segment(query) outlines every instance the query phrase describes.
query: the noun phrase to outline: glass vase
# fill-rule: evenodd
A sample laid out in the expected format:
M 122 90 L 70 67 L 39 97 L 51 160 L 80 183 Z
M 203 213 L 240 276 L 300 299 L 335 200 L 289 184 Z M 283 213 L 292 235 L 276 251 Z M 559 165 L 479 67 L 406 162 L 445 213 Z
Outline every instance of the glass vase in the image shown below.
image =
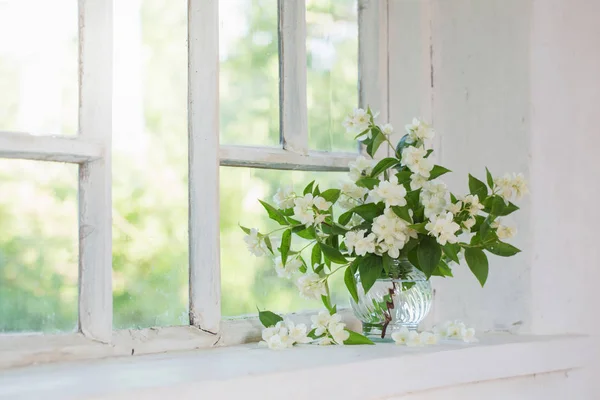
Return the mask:
M 432 302 L 432 288 L 430 283 L 422 272 L 416 268 L 405 258 L 394 260 L 394 269 L 391 274 L 394 277 L 383 277 L 377 280 L 367 293 L 365 293 L 358 272 L 355 276 L 357 284 L 358 298 L 358 304 L 351 298 L 351 305 L 355 315 L 362 323 L 364 334 L 372 339 L 389 339 L 394 331 L 405 327 L 411 330 L 416 330 L 420 322 L 426 317 L 430 310 Z

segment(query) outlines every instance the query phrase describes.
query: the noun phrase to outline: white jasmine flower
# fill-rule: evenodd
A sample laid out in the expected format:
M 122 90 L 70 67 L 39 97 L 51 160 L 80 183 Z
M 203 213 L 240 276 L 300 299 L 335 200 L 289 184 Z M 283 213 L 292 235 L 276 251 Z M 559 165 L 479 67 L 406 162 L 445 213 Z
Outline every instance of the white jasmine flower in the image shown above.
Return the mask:
M 411 124 L 406 124 L 405 129 L 409 136 L 407 141 L 410 143 L 431 139 L 434 137 L 434 133 L 433 129 L 429 125 L 422 121 L 416 118 L 414 118 Z
M 375 234 L 371 233 L 365 237 L 364 236 L 365 230 L 358 232 L 363 232 L 362 237 L 358 239 L 354 245 L 354 249 L 355 253 L 359 256 L 363 256 L 369 253 L 375 253 L 375 241 L 376 237 Z
M 345 182 L 342 184 L 341 191 L 342 193 L 350 198 L 358 200 L 363 200 L 368 191 L 366 188 L 357 186 L 354 182 Z
M 520 199 L 523 195 L 528 193 L 528 189 L 523 174 L 512 174 L 512 176 L 508 173 L 503 176 L 494 180 L 495 187 L 494 190 L 497 193 L 507 202 L 514 197 Z
M 447 202 L 445 198 L 437 196 L 430 197 L 424 197 L 420 200 L 424 207 L 424 214 L 426 218 L 430 218 L 437 215 L 442 213 L 446 210 L 447 206 Z
M 467 343 L 471 343 L 479 341 L 478 340 L 475 336 L 475 329 L 473 328 L 466 328 L 461 331 L 462 340 Z
M 363 109 L 358 108 L 353 111 L 353 114 L 348 115 L 342 124 L 346 130 L 347 133 L 356 134 L 362 133 L 364 131 L 369 128 L 370 118 L 367 112 Z M 367 135 L 367 137 L 370 137 L 370 131 Z
M 411 178 L 410 186 L 411 190 L 416 190 L 422 188 L 427 182 L 427 178 L 421 175 L 414 173 L 413 173 L 410 178 Z
M 315 273 L 309 273 L 302 276 L 297 280 L 296 284 L 300 292 L 301 296 L 307 299 L 313 299 L 320 300 L 322 295 L 326 295 L 326 289 L 324 281 L 321 277 Z
M 253 254 L 258 257 L 265 255 L 269 251 L 265 244 L 263 239 L 259 236 L 259 232 L 256 228 L 252 228 L 250 233 L 244 237 L 244 241 L 246 242 L 248 250 Z
M 410 331 L 407 340 L 406 345 L 410 347 L 418 347 L 423 346 L 423 344 L 421 340 L 421 335 L 416 331 Z
M 319 338 L 318 344 L 322 346 L 329 345 L 333 344 L 333 340 L 330 337 L 326 336 L 320 339 Z
M 355 182 L 361 178 L 371 173 L 374 166 L 374 160 L 369 160 L 362 156 L 358 156 L 356 160 L 348 164 L 349 168 L 349 176 L 351 180 Z
M 459 214 L 462 209 L 462 205 L 463 205 L 462 201 L 458 201 L 457 203 L 453 204 L 452 203 L 448 204 L 447 208 L 447 212 L 448 211 L 455 215 Z
M 519 174 L 513 174 L 513 176 L 512 185 L 517 199 L 520 199 L 521 197 L 529 192 L 526 181 L 523 174 L 521 173 L 517 173 Z
M 280 335 L 277 334 L 272 336 L 267 340 L 265 342 L 269 349 L 274 350 L 281 350 L 285 349 L 289 347 L 288 344 Z
M 389 136 L 390 135 L 393 133 L 393 126 L 390 124 L 388 123 L 381 127 L 381 131 L 384 132 L 382 133 Z
M 394 331 L 391 336 L 397 345 L 406 345 L 408 341 L 410 331 L 405 327 L 403 326 L 398 330 Z
M 376 236 L 377 251 L 381 254 L 387 252 L 390 257 L 395 258 L 399 257 L 399 252 L 404 246 L 409 239 L 409 232 L 408 223 L 396 216 L 391 209 L 386 209 L 384 214 L 374 219 L 372 227 L 372 231 Z
M 279 328 L 273 327 L 267 327 L 269 328 L 264 328 L 262 332 L 262 338 L 264 341 L 268 341 L 271 337 L 278 334 Z
M 327 330 L 327 328 L 331 320 L 331 315 L 326 311 L 320 311 L 319 314 L 311 316 L 312 326 L 311 324 L 311 329 L 315 329 L 315 335 L 320 336 L 324 334 Z
M 353 252 L 354 247 L 359 240 L 363 238 L 365 233 L 366 233 L 366 230 L 361 230 L 357 231 L 348 231 L 345 235 L 344 243 L 345 243 L 347 249 L 349 254 Z
M 355 207 L 355 206 L 359 204 L 354 200 L 348 197 L 342 197 L 338 200 L 337 204 L 344 210 L 348 210 Z
M 429 345 L 433 345 L 438 344 L 439 340 L 439 334 L 432 333 L 427 331 L 425 331 L 420 334 L 420 341 L 422 344 Z
M 290 208 L 294 206 L 294 200 L 295 194 L 290 186 L 288 186 L 283 188 L 279 188 L 277 192 L 273 197 L 273 200 L 279 209 L 286 209 Z
M 433 163 L 429 159 L 424 157 L 427 155 L 427 151 L 422 146 L 420 147 L 408 146 L 410 147 L 405 147 L 402 151 L 402 163 L 408 167 L 413 173 L 418 174 L 426 178 L 429 178 L 430 172 L 433 168 Z
M 479 212 L 484 209 L 484 207 L 479 201 L 478 195 L 466 195 L 463 200 L 466 207 L 467 206 L 468 206 L 469 214 L 472 216 L 478 215 Z
M 498 238 L 502 240 L 509 239 L 515 236 L 517 232 L 516 228 L 514 227 L 503 225 L 501 225 L 501 224 L 497 226 L 496 235 L 497 233 Z
M 449 212 L 445 212 L 431 218 L 429 223 L 426 224 L 425 228 L 432 236 L 436 237 L 439 244 L 444 245 L 447 243 L 456 243 L 458 239 L 455 234 L 461 227 L 452 219 L 454 218 L 453 214 Z
M 307 225 L 313 224 L 315 221 L 315 217 L 313 208 L 314 200 L 313 196 L 310 192 L 302 197 L 298 197 L 294 199 L 294 214 L 293 218 L 297 220 L 301 223 Z
M 472 217 L 468 219 L 464 221 L 463 221 L 462 225 L 469 231 L 470 231 L 472 227 L 476 224 L 476 219 Z
M 318 214 L 315 216 L 314 223 L 316 224 L 320 224 L 324 222 L 327 216 L 326 214 Z
M 288 334 L 291 340 L 296 343 L 302 343 L 302 344 L 311 342 L 311 339 L 307 335 L 307 329 L 306 325 L 301 323 L 296 325 L 292 320 L 286 320 L 286 326 L 288 330 Z
M 282 258 L 279 256 L 274 259 L 275 266 L 275 270 L 279 278 L 283 278 L 290 279 L 293 275 L 295 273 L 299 270 L 302 265 L 301 259 L 296 258 L 288 259 L 285 267 L 282 262 Z
M 393 174 L 389 180 L 380 182 L 381 183 L 368 193 L 373 202 L 378 203 L 384 201 L 386 208 L 393 206 L 404 206 L 408 203 L 405 198 L 406 194 L 406 190 L 403 185 L 399 185 L 397 177 Z
M 329 323 L 328 330 L 330 335 L 335 343 L 339 345 L 343 345 L 345 340 L 349 338 L 350 334 L 345 328 L 345 323 Z
M 323 198 L 324 197 L 318 196 L 314 198 L 313 203 L 316 208 L 322 211 L 330 210 L 328 209 L 332 207 L 332 203 L 327 201 Z

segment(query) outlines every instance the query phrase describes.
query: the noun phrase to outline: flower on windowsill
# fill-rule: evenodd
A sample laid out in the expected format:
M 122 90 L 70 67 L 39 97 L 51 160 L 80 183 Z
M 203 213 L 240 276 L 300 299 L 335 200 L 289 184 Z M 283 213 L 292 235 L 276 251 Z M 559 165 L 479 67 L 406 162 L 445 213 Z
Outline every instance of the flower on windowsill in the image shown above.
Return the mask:
M 466 343 L 474 343 L 479 341 L 475 336 L 475 328 L 469 327 L 461 321 L 455 320 L 457 321 L 448 321 L 444 323 L 439 326 L 434 327 L 434 332 L 438 333 L 442 338 L 446 339 L 450 339 L 461 340 Z
M 439 335 L 435 333 L 427 331 L 424 331 L 420 333 L 416 331 L 409 331 L 406 327 L 402 327 L 402 328 L 392 333 L 392 338 L 397 345 L 405 345 L 409 347 L 419 347 L 427 345 L 433 345 L 438 344 L 439 339 Z
M 521 250 L 503 241 L 514 236 L 517 230 L 500 219 L 520 209 L 510 201 L 529 192 L 522 174 L 508 174 L 495 178 L 486 167 L 485 181 L 468 175 L 469 192 L 463 195 L 452 193 L 440 177 L 452 171 L 434 163 L 435 157 L 429 143 L 434 136 L 434 131 L 426 122 L 416 119 L 405 126 L 406 134 L 396 143 L 392 143 L 394 128 L 389 124 L 376 124 L 376 114 L 369 109 L 356 108 L 344 121 L 345 130 L 362 143 L 363 153 L 348 164 L 349 180 L 332 188 L 322 187 L 314 181 L 296 193 L 285 182 L 273 197 L 273 204 L 261 202 L 271 220 L 278 224 L 267 234 L 243 227 L 247 247 L 255 256 L 272 255 L 277 276 L 295 281 L 301 296 L 323 302 L 329 314 L 320 315 L 311 336 L 323 344 L 354 342 L 371 343 L 358 333 L 351 333 L 338 321 L 330 322 L 337 310 L 330 294 L 329 279 L 336 274 L 344 274 L 344 282 L 355 303 L 363 302 L 362 293 L 368 294 L 377 282 L 400 274 L 395 265 L 406 260 L 407 267 L 418 269 L 428 280 L 431 276 L 452 277 L 452 264 L 464 261 L 482 286 L 487 282 L 489 266 L 488 255 L 514 256 Z M 435 343 L 438 337 L 435 333 L 395 332 L 396 340 L 411 346 L 417 346 Z M 455 324 L 449 327 L 451 337 L 469 341 L 475 340 L 475 330 Z M 273 348 L 287 346 L 285 331 L 276 338 L 269 336 Z M 383 314 L 392 300 L 378 301 L 378 313 Z M 387 156 L 379 160 L 373 159 L 382 147 L 388 147 Z M 389 316 L 379 315 L 383 321 Z

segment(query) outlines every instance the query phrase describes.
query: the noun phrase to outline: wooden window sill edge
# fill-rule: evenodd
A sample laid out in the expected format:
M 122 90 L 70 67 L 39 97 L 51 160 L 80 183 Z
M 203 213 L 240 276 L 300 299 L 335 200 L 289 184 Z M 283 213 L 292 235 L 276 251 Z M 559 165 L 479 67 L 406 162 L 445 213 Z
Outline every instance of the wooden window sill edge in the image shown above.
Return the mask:
M 591 337 L 574 335 L 548 336 L 514 335 L 494 333 L 481 335 L 479 343 L 445 342 L 435 346 L 412 348 L 386 343 L 373 346 L 325 346 L 307 345 L 281 351 L 273 351 L 250 344 L 211 349 L 89 361 L 83 361 L 33 366 L 3 371 L 0 375 L 0 398 L 35 399 L 39 398 L 118 399 L 211 398 L 280 399 L 284 389 L 286 399 L 327 398 L 361 399 L 385 397 L 462 384 L 583 368 L 593 361 L 596 346 Z

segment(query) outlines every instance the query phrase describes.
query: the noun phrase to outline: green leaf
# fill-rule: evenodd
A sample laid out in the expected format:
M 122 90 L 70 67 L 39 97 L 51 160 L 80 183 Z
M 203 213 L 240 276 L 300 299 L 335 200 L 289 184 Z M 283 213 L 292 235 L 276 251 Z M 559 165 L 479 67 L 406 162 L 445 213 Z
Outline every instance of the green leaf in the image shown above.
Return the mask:
M 451 260 L 455 262 L 456 263 L 460 263 L 458 256 L 458 255 L 460 251 L 460 246 L 457 244 L 447 243 L 446 245 L 442 246 L 443 253 Z
M 318 243 L 325 259 L 337 264 L 345 264 L 349 261 L 341 254 L 339 250 L 333 247 L 323 243 Z
M 398 164 L 399 164 L 399 160 L 395 158 L 384 158 L 376 164 L 371 173 L 371 177 L 375 178 L 383 172 L 393 167 Z
M 423 223 L 412 224 L 408 226 L 413 229 L 419 233 L 424 234 L 428 234 L 428 232 L 425 228 L 425 227 L 427 224 L 427 222 L 421 222 Z
M 348 329 L 345 329 L 350 335 L 348 339 L 344 341 L 344 345 L 374 345 L 374 343 L 370 339 L 363 335 Z
M 321 250 L 319 245 L 317 244 L 315 244 L 312 249 L 311 256 L 311 266 L 313 266 L 316 264 L 320 264 L 321 262 Z
M 356 183 L 357 186 L 366 188 L 370 190 L 371 190 L 375 187 L 380 183 L 379 179 L 368 177 L 364 177 L 359 179 Z
M 245 233 L 249 235 L 250 233 L 251 235 L 251 231 L 250 229 L 240 225 L 239 226 Z
M 469 174 L 469 189 L 471 194 L 474 195 L 478 195 L 479 201 L 483 201 L 487 198 L 488 190 L 487 186 L 481 181 Z
M 382 257 L 374 255 L 369 255 L 371 256 L 364 257 L 362 261 L 358 266 L 361 282 L 365 293 L 367 293 L 374 284 L 377 279 L 381 276 L 382 268 Z
M 504 209 L 499 213 L 496 215 L 501 216 L 505 216 L 509 215 L 518 210 L 520 208 L 511 202 L 510 201 L 508 205 L 505 205 Z
M 488 185 L 492 190 L 494 187 L 494 183 L 493 178 L 490 172 L 486 166 L 486 177 Z
M 456 204 L 458 201 L 458 200 L 454 194 L 450 193 L 450 197 L 451 201 L 452 204 Z
M 342 227 L 332 222 L 327 223 L 327 222 L 322 225 L 322 229 L 324 233 L 332 235 L 345 235 L 348 230 L 348 229 Z
M 434 165 L 433 169 L 431 170 L 429 180 L 432 180 L 451 171 L 448 169 L 444 167 L 438 165 Z
M 491 253 L 498 256 L 507 257 L 513 256 L 521 251 L 521 250 L 509 244 L 504 242 L 498 241 L 498 242 L 488 245 L 485 248 Z
M 420 198 L 421 189 L 419 189 L 408 192 L 405 198 L 407 202 L 407 206 L 414 211 L 414 210 L 420 206 L 419 202 Z
M 259 319 L 265 328 L 271 327 L 276 325 L 278 323 L 276 322 L 284 321 L 282 317 L 270 311 L 260 311 L 259 309 Z
M 490 214 L 497 216 L 502 215 L 506 206 L 504 199 L 497 195 L 489 197 L 483 202 L 484 207 L 484 211 Z
M 387 253 L 382 255 L 382 263 L 385 274 L 389 276 L 389 274 L 392 269 L 394 265 L 393 262 L 393 260 Z
M 486 217 L 480 215 L 476 215 L 478 216 L 475 216 L 476 223 L 475 224 L 471 229 L 471 232 L 479 232 L 480 229 L 482 224 L 484 223 Z
M 441 260 L 432 274 L 434 276 L 449 277 L 453 277 L 452 272 L 449 266 L 442 260 Z
M 405 134 L 400 140 L 397 145 L 396 150 L 397 155 L 401 157 L 402 153 L 402 150 L 406 147 L 412 145 L 411 143 L 407 143 L 408 138 L 408 134 Z
M 311 193 L 312 193 L 313 189 L 313 187 L 315 182 L 314 180 L 308 184 L 305 188 L 303 192 L 304 195 Z
M 378 216 L 383 214 L 385 207 L 382 203 L 377 204 L 371 203 L 355 206 L 351 211 L 357 214 L 367 221 L 371 221 Z
M 341 225 L 347 225 L 350 221 L 351 220 L 353 215 L 353 211 L 350 210 L 340 215 L 338 219 L 338 223 Z
M 314 340 L 315 339 L 322 337 L 325 334 L 321 334 L 323 335 L 317 337 L 315 333 L 316 332 L 316 328 L 314 329 L 313 329 L 306 335 L 309 337 Z
M 406 206 L 401 207 L 399 206 L 391 206 L 392 210 L 397 216 L 405 221 L 409 222 L 411 224 L 413 223 L 412 219 L 410 216 L 409 212 L 409 208 Z
M 411 178 L 412 172 L 409 170 L 405 170 L 397 173 L 396 176 L 398 180 L 398 184 L 402 185 L 411 181 L 410 176 Z
M 321 192 L 320 191 L 318 183 L 314 188 L 313 191 L 313 196 L 315 196 L 315 197 L 319 195 L 320 195 Z
M 313 240 L 316 239 L 316 233 L 314 227 L 310 226 L 311 227 L 300 226 L 292 228 L 292 232 L 294 233 L 298 236 L 305 239 L 309 240 Z
M 480 236 L 482 241 L 485 241 L 489 233 L 491 232 L 490 217 L 488 216 L 481 225 L 479 230 Z
M 355 277 L 353 272 L 352 271 L 352 266 L 348 266 L 345 271 L 344 277 L 344 281 L 347 288 L 355 303 L 358 303 L 359 299 L 358 300 L 358 295 Z
M 280 224 L 281 225 L 289 225 L 289 223 L 286 219 L 282 212 L 277 209 L 271 205 L 261 200 L 259 200 L 259 201 L 267 211 L 269 217 Z
M 339 189 L 328 189 L 320 194 L 320 196 L 324 198 L 325 200 L 329 202 L 334 203 L 339 199 L 341 192 Z
M 371 143 L 368 144 L 366 150 L 369 155 L 373 158 L 375 157 L 375 153 L 376 153 L 378 149 L 385 140 L 385 138 L 384 134 L 380 132 L 375 126 L 372 130 L 372 139 Z
M 287 261 L 288 252 L 289 252 L 291 245 L 291 239 L 292 233 L 290 229 L 288 229 L 283 232 L 282 237 L 280 248 L 280 249 L 282 260 L 283 265 L 285 265 Z
M 482 249 L 476 248 L 465 248 L 465 259 L 469 267 L 482 286 L 483 287 L 488 277 L 489 267 L 487 258 L 485 254 Z
M 330 297 L 322 295 L 321 298 L 322 301 L 324 305 L 331 315 L 335 314 L 337 312 L 337 308 L 336 305 L 333 305 L 332 306 Z
M 269 236 L 264 236 L 263 239 L 264 240 L 267 247 L 270 252 L 274 255 L 274 252 L 272 246 L 271 240 L 270 240 Z
M 417 255 L 420 267 L 422 272 L 429 278 L 432 274 L 437 266 L 440 262 L 442 254 L 442 250 L 440 245 L 437 242 L 435 238 L 428 236 L 422 239 L 417 249 Z

